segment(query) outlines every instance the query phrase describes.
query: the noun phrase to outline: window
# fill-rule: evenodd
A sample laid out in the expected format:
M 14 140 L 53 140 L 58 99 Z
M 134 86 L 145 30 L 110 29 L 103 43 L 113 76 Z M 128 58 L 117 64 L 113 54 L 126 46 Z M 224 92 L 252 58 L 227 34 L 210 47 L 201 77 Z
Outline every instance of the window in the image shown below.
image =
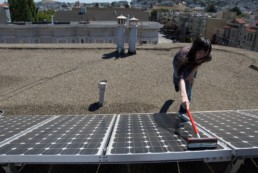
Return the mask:
M 65 39 L 62 39 L 58 40 L 58 43 L 66 43 L 66 40 Z
M 234 36 L 234 30 L 232 30 L 231 35 L 233 38 Z

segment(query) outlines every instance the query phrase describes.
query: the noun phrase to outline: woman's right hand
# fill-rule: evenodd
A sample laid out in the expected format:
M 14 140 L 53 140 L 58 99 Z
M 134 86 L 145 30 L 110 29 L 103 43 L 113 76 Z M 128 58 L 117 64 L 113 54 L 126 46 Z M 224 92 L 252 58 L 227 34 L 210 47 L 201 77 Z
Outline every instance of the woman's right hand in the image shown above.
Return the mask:
M 182 97 L 182 101 L 181 105 L 187 110 L 191 109 L 190 108 L 190 103 L 187 97 Z

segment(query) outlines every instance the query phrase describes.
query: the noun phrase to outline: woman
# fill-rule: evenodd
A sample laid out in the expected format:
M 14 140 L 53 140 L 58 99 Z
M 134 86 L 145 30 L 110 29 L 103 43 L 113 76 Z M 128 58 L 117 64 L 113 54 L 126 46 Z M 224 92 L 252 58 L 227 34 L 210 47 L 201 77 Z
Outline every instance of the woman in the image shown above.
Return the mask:
M 206 38 L 202 37 L 200 37 L 195 40 L 192 45 L 191 48 L 187 47 L 183 47 L 175 56 L 173 60 L 174 73 L 173 74 L 173 80 L 175 87 L 176 92 L 180 91 L 181 100 L 181 104 L 179 109 L 178 114 L 182 122 L 190 121 L 184 116 L 182 115 L 186 113 L 186 110 L 190 108 L 191 95 L 192 89 L 193 84 L 197 74 L 197 71 L 201 64 L 207 62 L 211 61 L 212 58 L 210 54 L 212 49 L 211 41 Z

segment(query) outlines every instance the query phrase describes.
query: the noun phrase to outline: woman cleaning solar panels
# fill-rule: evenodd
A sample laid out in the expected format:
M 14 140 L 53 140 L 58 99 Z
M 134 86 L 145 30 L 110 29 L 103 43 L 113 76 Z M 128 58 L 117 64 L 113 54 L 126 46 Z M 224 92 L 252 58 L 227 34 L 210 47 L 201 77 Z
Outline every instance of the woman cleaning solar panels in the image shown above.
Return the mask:
M 184 122 L 188 121 L 188 117 L 186 119 L 184 115 L 190 107 L 191 96 L 193 84 L 197 74 L 197 71 L 201 64 L 211 61 L 212 58 L 210 54 L 212 49 L 211 41 L 206 38 L 202 37 L 196 39 L 193 43 L 191 47 L 184 47 L 174 56 L 173 63 L 174 70 L 173 73 L 173 81 L 175 88 L 176 92 L 180 91 L 181 100 L 181 104 L 179 109 L 178 114 L 182 122 Z
M 212 49 L 211 41 L 206 38 L 200 37 L 195 40 L 190 48 L 188 47 L 183 47 L 175 56 L 173 60 L 174 73 L 173 74 L 173 80 L 175 87 L 176 92 L 180 91 L 181 101 L 180 107 L 178 113 L 179 118 L 182 122 L 186 122 L 190 120 L 183 114 L 187 113 L 189 117 L 195 132 L 198 138 L 187 138 L 187 149 L 213 149 L 217 147 L 217 138 L 201 138 L 192 116 L 189 110 L 190 106 L 192 87 L 197 74 L 198 69 L 203 63 L 211 61 L 212 58 L 210 54 Z M 180 128 L 180 123 L 176 125 Z

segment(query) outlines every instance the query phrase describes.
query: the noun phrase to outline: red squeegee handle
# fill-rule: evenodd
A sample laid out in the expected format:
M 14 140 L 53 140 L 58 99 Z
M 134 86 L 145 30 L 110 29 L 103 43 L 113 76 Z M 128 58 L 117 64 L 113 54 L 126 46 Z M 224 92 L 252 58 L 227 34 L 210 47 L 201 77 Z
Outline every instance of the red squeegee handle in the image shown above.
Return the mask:
M 189 109 L 188 108 L 187 113 L 189 117 L 193 128 L 196 134 L 199 134 L 199 132 L 197 128 L 191 113 Z

